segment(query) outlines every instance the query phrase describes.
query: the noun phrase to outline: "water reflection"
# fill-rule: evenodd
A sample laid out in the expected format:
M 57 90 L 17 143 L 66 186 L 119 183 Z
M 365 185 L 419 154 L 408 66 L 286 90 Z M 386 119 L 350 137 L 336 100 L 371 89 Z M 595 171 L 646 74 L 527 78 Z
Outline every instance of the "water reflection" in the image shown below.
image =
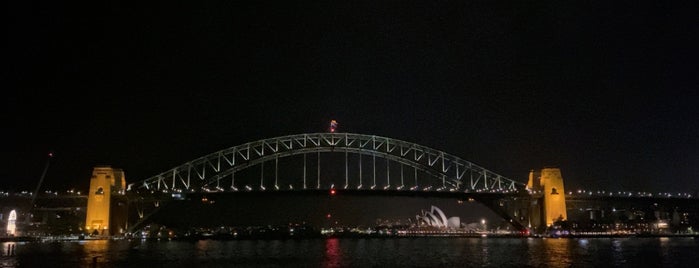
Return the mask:
M 17 251 L 16 252 L 17 246 L 18 246 L 16 242 L 5 242 L 0 244 L 1 245 L 3 250 L 2 257 L 0 257 L 0 267 L 14 267 L 18 266 L 18 262 L 16 257 Z
M 326 239 L 291 240 L 175 241 L 114 241 L 104 240 L 73 242 L 31 243 L 0 243 L 3 253 L 0 257 L 0 267 L 251 267 L 477 267 L 604 267 L 613 266 L 636 267 L 683 267 L 699 263 L 699 243 L 693 238 L 637 238 L 619 239 L 601 238 L 579 239 L 544 239 L 416 238 L 394 239 L 351 239 L 330 238 Z M 11 245 L 15 245 L 14 256 Z
M 581 248 L 585 248 L 585 249 L 587 248 L 589 244 L 589 240 L 584 238 L 578 240 L 578 243 Z
M 482 265 L 490 265 L 489 255 L 488 240 L 489 239 L 480 239 L 482 240 L 478 240 L 483 244 L 479 245 L 481 246 L 482 260 Z
M 81 242 L 83 249 L 84 254 L 82 259 L 84 263 L 88 263 L 95 267 L 101 264 L 107 263 L 109 261 L 106 253 L 109 251 L 109 240 L 91 240 Z
M 616 239 L 612 240 L 612 246 L 611 248 L 613 261 L 615 265 L 622 265 L 626 263 L 626 260 L 624 255 L 624 251 L 622 245 L 622 241 L 619 239 Z
M 212 240 L 200 240 L 195 243 L 196 253 L 197 257 L 205 259 L 211 257 L 209 252 L 210 252 L 213 245 L 216 242 Z
M 662 260 L 669 260 L 671 257 L 670 251 L 669 251 L 671 247 L 670 244 L 670 238 L 666 237 L 661 237 L 660 239 L 659 237 L 659 242 L 660 256 Z
M 2 248 L 4 249 L 3 256 L 14 256 L 16 253 L 16 249 L 17 243 L 15 242 L 6 242 L 2 243 Z
M 544 255 L 545 253 L 546 263 L 551 267 L 568 267 L 573 264 L 571 248 L 572 239 L 546 239 L 543 241 Z
M 322 267 L 340 267 L 342 262 L 342 257 L 340 245 L 340 242 L 338 238 L 330 238 L 325 240 L 325 253 L 322 265 Z

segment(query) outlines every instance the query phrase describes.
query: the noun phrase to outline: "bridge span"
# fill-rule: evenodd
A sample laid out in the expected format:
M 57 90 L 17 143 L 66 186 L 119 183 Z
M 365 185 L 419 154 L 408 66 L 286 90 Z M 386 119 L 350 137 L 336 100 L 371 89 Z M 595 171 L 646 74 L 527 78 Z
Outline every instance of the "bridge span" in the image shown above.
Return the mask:
M 380 136 L 348 133 L 312 133 L 278 137 L 251 142 L 221 150 L 193 160 L 136 183 L 129 184 L 127 190 L 184 191 L 219 191 L 230 190 L 235 191 L 241 188 L 241 183 L 235 181 L 237 172 L 255 166 L 260 168 L 260 181 L 251 183 L 251 187 L 256 187 L 262 190 L 283 188 L 288 186 L 280 181 L 278 169 L 280 159 L 301 155 L 303 171 L 290 184 L 291 188 L 302 189 L 314 188 L 319 189 L 356 187 L 357 189 L 383 187 L 394 187 L 403 188 L 410 184 L 414 187 L 425 187 L 434 186 L 434 191 L 451 190 L 514 190 L 523 188 L 524 184 L 507 178 L 487 169 L 448 153 L 413 143 Z M 342 180 L 333 182 L 321 176 L 321 155 L 325 153 L 337 153 L 344 154 L 344 162 Z M 383 168 L 385 175 L 378 174 L 383 181 L 377 180 L 377 158 L 384 159 Z M 274 164 L 274 176 L 264 176 L 265 162 Z M 395 173 L 391 182 L 391 170 L 395 170 L 400 167 L 400 174 Z M 371 174 L 366 174 L 366 170 L 371 170 Z M 355 171 L 350 177 L 350 170 Z M 311 171 L 310 166 L 316 169 Z
M 123 171 L 106 167 L 97 167 L 93 173 L 88 201 L 86 229 L 115 234 L 132 230 L 141 226 L 166 203 L 174 203 L 187 197 L 200 194 L 227 194 L 232 195 L 245 193 L 270 194 L 326 194 L 333 189 L 349 195 L 412 196 L 417 197 L 445 197 L 460 200 L 475 200 L 482 203 L 518 229 L 543 230 L 557 220 L 567 220 L 568 214 L 566 194 L 560 169 L 548 168 L 530 172 L 528 183 L 518 182 L 451 154 L 422 145 L 381 136 L 349 133 L 311 133 L 277 137 L 250 142 L 220 150 L 127 185 Z M 126 206 L 115 208 L 110 199 Z

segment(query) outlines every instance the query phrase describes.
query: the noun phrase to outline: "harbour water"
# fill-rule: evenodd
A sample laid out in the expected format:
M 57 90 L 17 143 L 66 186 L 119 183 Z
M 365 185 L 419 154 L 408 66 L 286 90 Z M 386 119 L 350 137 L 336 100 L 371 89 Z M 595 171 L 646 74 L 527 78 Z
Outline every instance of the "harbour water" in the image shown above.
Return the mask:
M 187 241 L 153 240 L 104 240 L 49 242 L 2 242 L 3 255 L 0 259 L 0 267 L 228 267 L 694 267 L 699 261 L 699 239 L 691 237 L 603 238 L 473 238 L 412 237 L 408 238 L 347 238 L 264 240 L 209 240 Z

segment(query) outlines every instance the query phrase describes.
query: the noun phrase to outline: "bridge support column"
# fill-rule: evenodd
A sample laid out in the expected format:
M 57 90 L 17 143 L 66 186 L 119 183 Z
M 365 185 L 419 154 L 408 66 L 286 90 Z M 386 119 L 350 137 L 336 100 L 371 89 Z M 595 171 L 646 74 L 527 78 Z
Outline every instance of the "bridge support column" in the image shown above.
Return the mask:
M 113 235 L 121 233 L 126 230 L 127 214 L 128 210 L 124 192 L 126 186 L 125 181 L 125 176 L 123 170 L 112 168 L 108 166 L 100 166 L 93 169 L 88 197 L 85 226 L 85 230 L 88 234 L 107 235 Z
M 567 220 L 567 216 L 565 198 L 565 192 L 563 179 L 559 168 L 544 168 L 540 171 L 536 173 L 533 169 L 530 173 L 527 188 L 531 191 L 534 196 L 541 196 L 541 198 L 532 202 L 532 221 L 536 221 L 540 220 L 542 227 L 546 227 L 550 226 L 559 219 Z M 542 213 L 539 219 L 534 218 L 538 209 Z

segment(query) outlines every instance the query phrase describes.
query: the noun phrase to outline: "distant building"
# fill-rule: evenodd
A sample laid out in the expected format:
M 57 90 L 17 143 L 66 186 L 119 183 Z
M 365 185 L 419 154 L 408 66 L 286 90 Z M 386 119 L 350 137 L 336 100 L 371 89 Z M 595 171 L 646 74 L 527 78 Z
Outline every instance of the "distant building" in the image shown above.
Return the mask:
M 431 210 L 428 212 L 424 211 L 419 215 L 415 215 L 419 226 L 427 226 L 441 228 L 458 228 L 461 226 L 460 217 L 455 217 L 447 218 L 441 209 L 435 206 L 431 206 Z
M 14 210 L 12 210 L 9 215 L 8 219 L 7 230 L 7 235 L 11 236 L 15 236 L 16 234 L 16 222 L 17 218 L 16 211 Z

